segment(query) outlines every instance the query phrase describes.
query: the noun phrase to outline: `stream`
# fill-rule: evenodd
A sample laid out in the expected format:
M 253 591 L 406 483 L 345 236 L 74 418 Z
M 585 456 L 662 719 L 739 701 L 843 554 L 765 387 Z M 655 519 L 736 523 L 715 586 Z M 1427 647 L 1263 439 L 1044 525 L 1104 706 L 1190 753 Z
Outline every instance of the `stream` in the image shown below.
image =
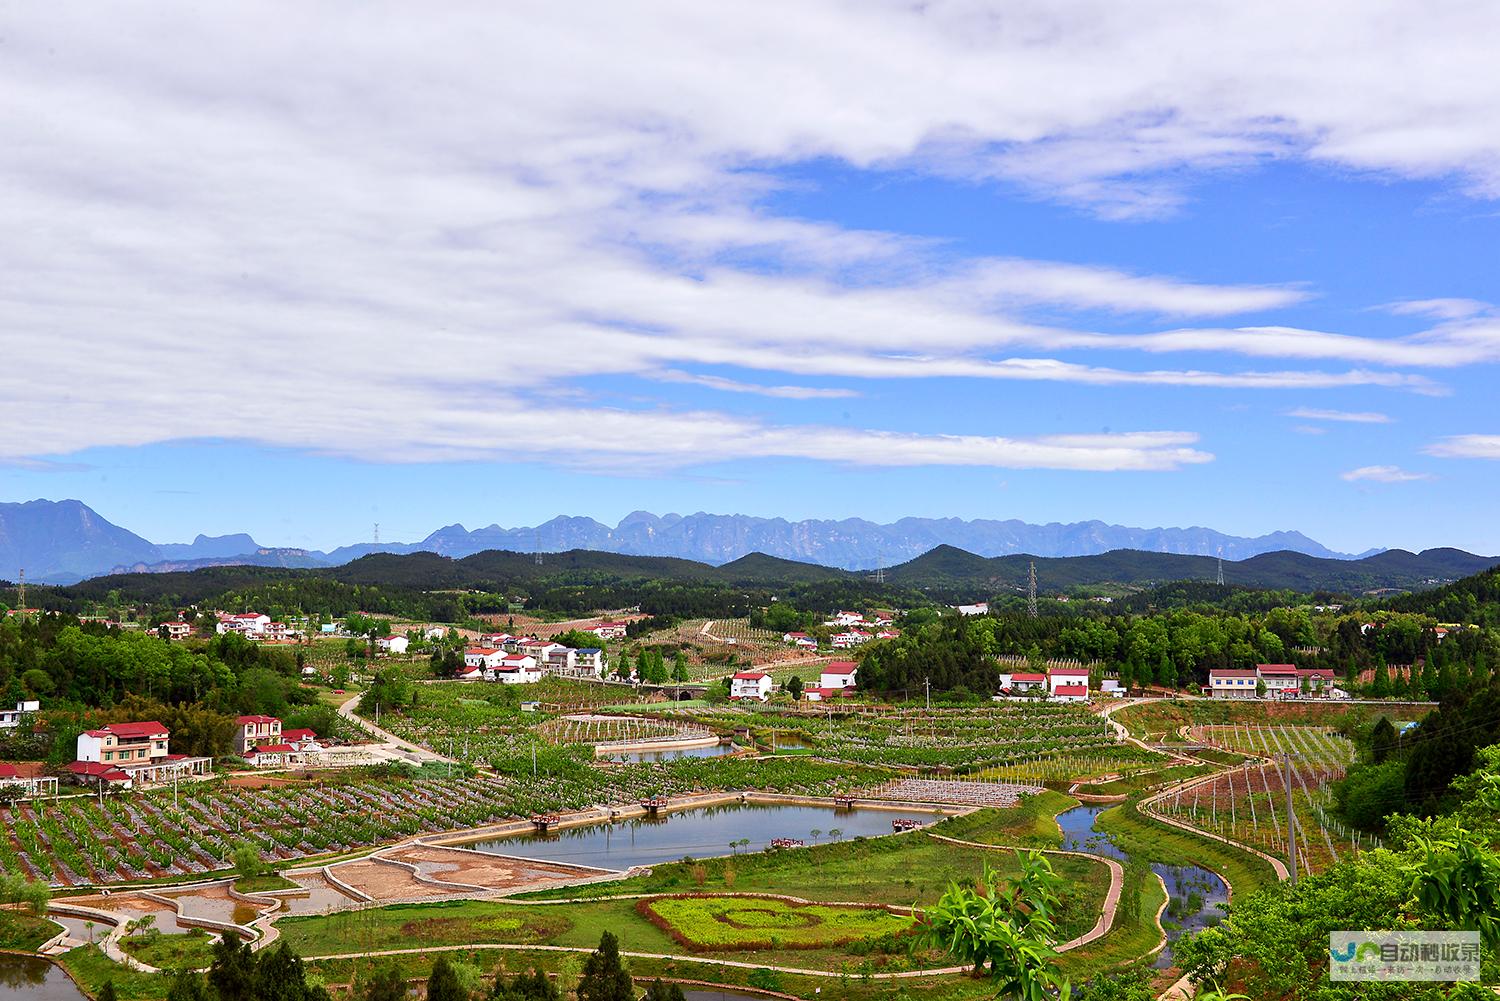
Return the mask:
M 1197 932 L 1225 918 L 1228 887 L 1217 874 L 1198 866 L 1172 866 L 1152 862 L 1151 869 L 1164 881 L 1169 899 L 1168 908 L 1162 915 L 1162 922 L 1167 934 L 1167 945 L 1156 958 L 1153 966 L 1162 970 L 1172 965 L 1172 945 L 1184 932 Z M 1109 835 L 1096 829 L 1095 820 L 1108 806 L 1082 805 L 1058 814 L 1057 821 L 1063 833 L 1062 848 L 1109 857 L 1124 862 L 1128 857 Z

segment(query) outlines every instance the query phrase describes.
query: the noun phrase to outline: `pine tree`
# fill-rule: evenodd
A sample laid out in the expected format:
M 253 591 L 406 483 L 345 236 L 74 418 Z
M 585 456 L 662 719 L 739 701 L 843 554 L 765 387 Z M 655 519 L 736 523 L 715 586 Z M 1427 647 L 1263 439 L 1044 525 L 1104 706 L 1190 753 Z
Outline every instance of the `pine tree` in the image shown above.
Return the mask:
M 212 961 L 208 976 L 208 981 L 219 1001 L 253 1001 L 256 963 L 249 944 L 230 932 L 226 932 L 212 948 Z
M 365 986 L 360 996 L 362 1001 L 404 1001 L 407 995 L 407 987 L 405 979 L 399 967 L 391 963 L 378 969 Z
M 632 978 L 621 962 L 616 935 L 604 931 L 597 950 L 586 959 L 577 991 L 578 1001 L 634 1001 L 634 991 Z M 440 1001 L 432 998 L 429 993 L 429 1001 Z
M 680 683 L 689 681 L 689 674 L 685 654 L 680 648 L 674 656 L 673 680 Z
M 665 984 L 659 979 L 655 979 L 648 988 L 644 997 L 644 1001 L 685 1001 L 684 992 L 679 984 Z

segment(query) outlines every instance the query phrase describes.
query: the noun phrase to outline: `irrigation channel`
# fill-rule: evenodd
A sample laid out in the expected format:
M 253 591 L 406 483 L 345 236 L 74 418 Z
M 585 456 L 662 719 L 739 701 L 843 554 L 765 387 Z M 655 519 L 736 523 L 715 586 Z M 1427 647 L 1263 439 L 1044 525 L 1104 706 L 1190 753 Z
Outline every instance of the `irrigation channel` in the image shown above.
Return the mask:
M 1195 866 L 1172 866 L 1152 862 L 1151 869 L 1164 881 L 1169 897 L 1168 909 L 1163 915 L 1162 922 L 1167 934 L 1167 945 L 1156 958 L 1153 966 L 1163 970 L 1171 965 L 1172 944 L 1185 932 L 1196 932 L 1225 918 L 1228 889 L 1222 878 L 1207 869 Z M 1063 835 L 1063 848 L 1106 856 L 1125 863 L 1129 857 L 1107 833 L 1098 830 L 1095 825 L 1097 818 L 1108 806 L 1082 805 L 1060 813 L 1056 818 Z
M 85 1001 L 85 996 L 61 968 L 45 960 L 14 954 L 0 954 L 0 994 L 8 1001 Z
M 909 819 L 925 824 L 940 818 L 929 812 L 863 808 L 846 809 L 829 806 L 753 804 L 730 804 L 664 813 L 659 816 L 590 824 L 542 834 L 527 833 L 469 843 L 465 847 L 496 854 L 622 870 L 632 866 L 678 861 L 687 856 L 704 858 L 763 850 L 777 837 L 798 840 L 808 844 L 892 834 L 894 820 Z

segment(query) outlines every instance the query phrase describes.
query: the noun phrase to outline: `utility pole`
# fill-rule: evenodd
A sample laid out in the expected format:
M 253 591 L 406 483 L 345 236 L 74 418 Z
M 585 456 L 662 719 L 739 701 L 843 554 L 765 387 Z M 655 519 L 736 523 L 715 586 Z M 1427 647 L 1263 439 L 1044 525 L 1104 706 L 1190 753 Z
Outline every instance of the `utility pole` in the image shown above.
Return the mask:
M 1292 758 L 1290 754 L 1283 755 L 1285 763 L 1284 783 L 1286 790 L 1286 807 L 1288 819 L 1288 867 L 1290 884 L 1295 886 L 1297 879 L 1297 859 L 1296 834 L 1297 822 L 1293 802 L 1293 787 Z
M 1030 618 L 1038 618 L 1036 566 L 1033 560 L 1029 568 L 1027 613 Z

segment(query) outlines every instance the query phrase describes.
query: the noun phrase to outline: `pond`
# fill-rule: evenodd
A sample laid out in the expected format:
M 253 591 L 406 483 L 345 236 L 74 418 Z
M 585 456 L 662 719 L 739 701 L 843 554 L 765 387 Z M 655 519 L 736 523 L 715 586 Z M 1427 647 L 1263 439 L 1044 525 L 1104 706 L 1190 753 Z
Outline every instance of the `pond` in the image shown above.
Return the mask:
M 85 1001 L 85 996 L 59 966 L 41 959 L 13 954 L 0 954 L 0 994 L 8 1001 Z
M 464 847 L 500 854 L 623 870 L 634 865 L 649 865 L 679 860 L 686 856 L 704 858 L 765 849 L 773 838 L 802 839 L 806 844 L 892 834 L 892 821 L 903 818 L 929 823 L 939 818 L 930 813 L 891 810 L 839 809 L 833 807 L 734 804 L 667 813 L 658 818 L 641 818 L 569 828 L 544 835 L 528 833 L 470 843 Z M 744 839 L 748 844 L 730 846 Z
M 1172 866 L 1153 862 L 1150 867 L 1164 882 L 1169 898 L 1168 909 L 1161 917 L 1169 942 L 1153 963 L 1158 970 L 1171 966 L 1171 946 L 1183 933 L 1197 931 L 1215 924 L 1226 916 L 1227 886 L 1217 874 L 1198 866 Z M 1059 814 L 1057 820 L 1063 833 L 1063 848 L 1125 860 L 1127 856 L 1109 835 L 1096 829 L 1095 820 L 1107 807 L 1095 805 L 1082 805 Z
M 617 763 L 653 762 L 683 758 L 699 758 L 721 756 L 734 753 L 742 749 L 732 744 L 714 744 L 694 747 L 685 747 L 656 750 L 643 750 L 624 752 L 600 753 L 599 760 Z

